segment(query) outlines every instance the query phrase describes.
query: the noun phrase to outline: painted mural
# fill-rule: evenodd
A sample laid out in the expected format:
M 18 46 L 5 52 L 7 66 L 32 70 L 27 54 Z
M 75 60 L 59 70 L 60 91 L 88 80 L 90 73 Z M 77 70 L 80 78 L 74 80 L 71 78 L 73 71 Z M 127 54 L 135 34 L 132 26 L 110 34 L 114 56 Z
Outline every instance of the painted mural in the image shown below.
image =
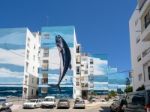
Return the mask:
M 116 91 L 118 89 L 124 90 L 126 86 L 126 78 L 128 78 L 129 77 L 128 72 L 118 72 L 117 68 L 111 68 L 108 63 L 108 60 L 106 55 L 96 54 L 91 56 L 94 60 L 94 75 L 93 73 L 94 77 L 94 90 L 96 91 L 100 90 L 98 91 L 105 91 L 114 90 Z
M 3 86 L 17 86 L 12 84 L 22 84 L 23 80 L 24 70 L 24 65 L 25 47 L 25 42 L 27 29 L 25 28 L 6 28 L 8 29 L 2 28 L 4 29 L 0 29 L 0 85 Z
M 66 63 L 65 57 L 59 56 L 62 55 L 59 50 L 60 50 L 60 47 L 57 47 L 60 45 L 58 45 L 56 37 L 60 36 L 65 42 L 69 48 L 71 61 L 69 65 L 66 65 L 70 67 L 67 70 L 66 74 L 62 80 L 61 84 L 61 87 L 66 86 L 72 87 L 73 68 L 73 61 L 72 61 L 74 53 L 73 54 L 74 44 L 74 27 L 72 26 L 69 26 L 65 27 L 43 27 L 42 30 L 42 34 L 41 47 L 44 48 L 49 48 L 49 62 L 48 79 L 48 83 L 49 85 L 53 84 L 57 84 L 59 81 L 60 77 L 63 67 L 61 67 L 61 65 Z M 64 52 L 63 56 L 68 55 L 67 53 L 65 54 Z M 62 48 L 64 48 L 63 46 Z

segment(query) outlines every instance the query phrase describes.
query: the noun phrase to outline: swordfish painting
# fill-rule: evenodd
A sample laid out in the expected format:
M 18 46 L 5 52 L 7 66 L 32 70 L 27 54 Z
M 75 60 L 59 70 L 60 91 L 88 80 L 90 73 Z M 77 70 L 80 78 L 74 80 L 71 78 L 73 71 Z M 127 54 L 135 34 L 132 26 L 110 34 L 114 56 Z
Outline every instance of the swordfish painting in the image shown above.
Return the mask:
M 58 87 L 59 91 L 61 91 L 60 86 L 60 84 L 66 74 L 66 73 L 69 67 L 71 70 L 71 55 L 70 50 L 66 42 L 62 37 L 63 36 L 57 35 L 55 38 L 56 45 L 58 49 L 59 53 L 60 61 L 60 72 L 59 76 L 58 83 L 54 85 L 55 84 L 49 84 L 49 86 L 54 87 Z

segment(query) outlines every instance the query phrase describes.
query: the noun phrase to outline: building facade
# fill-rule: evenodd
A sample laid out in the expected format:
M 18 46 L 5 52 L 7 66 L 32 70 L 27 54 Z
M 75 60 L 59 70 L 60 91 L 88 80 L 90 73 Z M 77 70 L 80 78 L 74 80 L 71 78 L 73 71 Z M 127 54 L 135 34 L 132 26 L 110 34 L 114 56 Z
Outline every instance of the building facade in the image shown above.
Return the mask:
M 107 91 L 112 90 L 116 90 L 123 87 L 125 83 L 120 83 L 119 80 L 122 82 L 121 78 L 118 74 L 118 79 L 115 79 L 115 76 L 108 74 L 114 72 L 118 71 L 113 69 L 108 69 L 108 60 L 103 58 L 103 56 L 99 55 L 89 55 L 81 50 L 81 45 L 77 43 L 77 40 L 74 26 L 58 26 L 56 27 L 42 27 L 40 33 L 36 32 L 36 33 L 31 32 L 28 28 L 6 28 L 0 29 L 0 49 L 1 53 L 0 58 L 0 85 L 7 85 L 8 87 L 13 84 L 14 86 L 18 86 L 22 87 L 22 98 L 28 98 L 43 97 L 49 95 L 53 95 L 57 97 L 67 97 L 76 98 L 81 97 L 85 99 L 88 99 L 89 94 L 93 91 L 101 94 L 101 91 Z M 62 56 L 58 45 L 58 41 L 56 38 L 58 35 L 62 37 L 69 49 L 71 57 L 71 62 L 68 70 L 60 85 L 61 92 L 59 92 L 59 88 L 55 86 L 51 86 L 57 84 L 60 78 L 60 73 L 62 69 L 61 67 L 62 61 Z M 60 43 L 60 46 L 64 47 Z
M 39 55 L 40 41 L 40 37 L 39 33 L 32 33 L 27 29 L 25 45 L 26 46 L 25 49 L 25 57 L 24 68 L 24 72 L 23 89 L 23 98 L 33 98 L 38 96 L 38 82 L 39 80 L 38 76 L 39 60 Z
M 77 40 L 76 39 L 75 28 L 72 26 L 63 26 L 59 27 L 43 27 L 41 31 L 41 41 L 40 56 L 39 79 L 39 89 L 40 87 L 39 94 L 40 92 L 41 96 L 45 96 L 49 94 L 54 95 L 57 93 L 58 97 L 62 96 L 61 95 L 65 96 L 67 94 L 63 93 L 63 91 L 67 92 L 69 90 L 73 89 L 73 77 L 76 76 L 76 53 Z M 52 85 L 56 85 L 58 82 L 60 78 L 60 70 L 63 70 L 61 64 L 66 62 L 62 59 L 61 52 L 60 52 L 56 42 L 56 36 L 59 36 L 57 35 L 61 36 L 68 46 L 71 54 L 71 64 L 67 72 L 60 85 L 61 90 L 61 94 L 60 95 L 58 90 L 59 88 L 51 86 Z M 68 55 L 63 53 L 62 55 L 65 57 L 66 55 Z M 72 91 L 69 97 L 72 97 L 72 93 L 73 95 Z M 53 89 L 54 92 L 50 91 Z M 64 49 L 64 46 L 61 47 Z M 68 97 L 67 95 L 66 97 Z M 63 61 L 65 62 L 62 62 Z
M 131 55 L 132 66 L 133 82 L 133 90 L 135 91 L 140 87 L 143 85 L 144 85 L 146 89 L 150 89 L 150 0 L 138 0 L 137 5 L 135 9 L 129 22 L 130 32 L 130 37 Z

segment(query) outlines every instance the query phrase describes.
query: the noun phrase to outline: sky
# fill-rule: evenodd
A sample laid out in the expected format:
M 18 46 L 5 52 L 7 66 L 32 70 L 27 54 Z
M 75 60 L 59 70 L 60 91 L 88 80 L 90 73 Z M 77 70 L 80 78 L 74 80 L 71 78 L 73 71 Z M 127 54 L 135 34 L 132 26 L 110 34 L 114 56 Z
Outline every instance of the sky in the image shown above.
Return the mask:
M 42 26 L 63 26 L 74 25 L 76 29 L 77 38 L 79 43 L 81 43 L 83 50 L 92 54 L 106 54 L 108 58 L 109 64 L 110 66 L 117 67 L 119 71 L 131 70 L 130 53 L 129 31 L 129 27 L 128 23 L 131 16 L 136 6 L 136 0 L 97 0 L 0 0 L 0 28 L 17 27 L 28 27 L 32 31 L 40 31 Z

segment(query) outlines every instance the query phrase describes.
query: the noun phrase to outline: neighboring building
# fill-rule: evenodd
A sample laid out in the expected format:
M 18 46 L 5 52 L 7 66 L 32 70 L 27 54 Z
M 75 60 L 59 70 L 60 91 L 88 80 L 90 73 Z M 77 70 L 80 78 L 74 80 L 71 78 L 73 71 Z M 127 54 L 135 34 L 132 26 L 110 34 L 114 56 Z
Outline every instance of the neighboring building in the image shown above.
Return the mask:
M 133 73 L 132 71 L 133 79 L 133 90 L 135 91 L 144 84 L 146 89 L 150 89 L 150 0 L 138 0 L 138 3 L 136 8 L 129 22 L 130 32 L 130 36 L 131 54 L 132 67 Z
M 38 94 L 38 75 L 39 59 L 39 54 L 40 42 L 40 38 L 39 33 L 32 33 L 27 29 L 25 45 L 26 45 L 25 53 L 24 72 L 23 89 L 23 98 L 32 98 L 37 96 Z
M 76 75 L 73 76 L 73 87 L 74 85 L 73 92 L 73 98 L 81 97 L 82 96 L 81 93 L 81 83 L 80 79 L 81 75 L 80 76 L 81 72 L 81 45 L 79 44 L 77 44 L 76 49 Z
M 0 53 L 1 51 L 0 59 L 0 74 L 1 72 L 0 79 L 0 84 L 7 87 L 22 87 L 23 84 L 23 97 L 26 98 L 32 97 L 36 95 L 38 87 L 37 81 L 38 77 L 38 71 L 37 73 L 38 67 L 38 51 L 39 47 L 38 43 L 39 39 L 38 34 L 36 36 L 31 33 L 28 28 L 2 28 L 4 29 L 0 29 Z M 18 91 L 14 91 L 14 93 L 15 95 L 15 92 L 18 93 Z M 6 95 L 7 93 L 9 91 L 6 91 Z M 23 78 L 24 76 L 24 80 L 23 82 Z

